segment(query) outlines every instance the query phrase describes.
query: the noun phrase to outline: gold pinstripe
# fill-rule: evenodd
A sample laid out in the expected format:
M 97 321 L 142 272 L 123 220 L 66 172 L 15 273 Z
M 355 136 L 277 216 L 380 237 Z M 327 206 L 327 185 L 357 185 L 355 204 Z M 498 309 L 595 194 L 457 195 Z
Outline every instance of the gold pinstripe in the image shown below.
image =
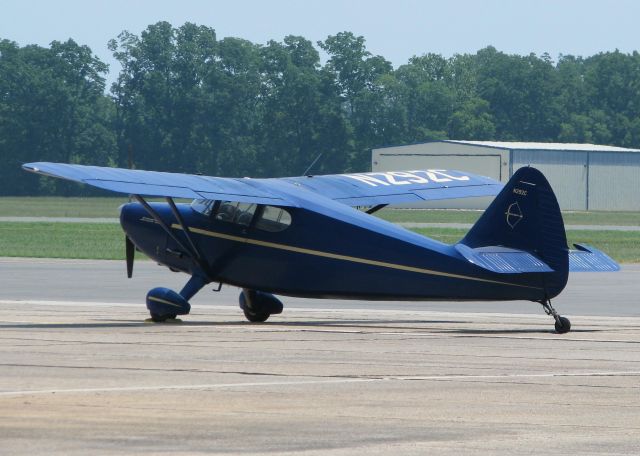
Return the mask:
M 254 245 L 282 250 L 315 256 L 358 263 L 424 274 L 489 283 L 525 288 L 536 289 L 541 289 L 536 287 L 476 277 L 450 273 L 428 269 L 356 257 L 326 252 L 276 243 L 258 240 L 245 237 L 241 237 L 192 227 L 188 227 L 189 231 L 197 234 Z M 182 230 L 181 226 L 177 224 L 171 224 L 172 228 Z
M 172 306 L 180 308 L 182 308 L 182 306 L 178 305 L 167 300 L 166 300 L 152 296 L 151 296 L 147 298 L 152 301 L 158 302 Z

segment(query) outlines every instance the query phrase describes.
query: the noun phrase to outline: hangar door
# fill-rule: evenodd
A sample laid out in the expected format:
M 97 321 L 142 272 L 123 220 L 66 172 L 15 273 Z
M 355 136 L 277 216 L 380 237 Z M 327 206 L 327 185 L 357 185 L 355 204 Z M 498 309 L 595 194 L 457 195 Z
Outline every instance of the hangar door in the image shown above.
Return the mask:
M 449 154 L 383 154 L 379 156 L 377 165 L 373 171 L 394 171 L 403 170 L 436 169 L 458 170 L 489 177 L 498 180 L 502 180 L 501 171 L 501 156 L 498 154 L 475 155 Z
M 640 153 L 608 153 L 592 152 L 590 156 L 589 183 L 589 210 L 598 210 L 611 211 L 615 210 L 628 211 L 640 211 L 640 172 Z
M 530 165 L 536 167 L 546 176 L 552 187 L 562 210 L 587 210 L 587 189 L 588 167 L 588 153 L 577 151 L 521 150 L 514 150 L 512 157 L 512 173 L 521 167 Z

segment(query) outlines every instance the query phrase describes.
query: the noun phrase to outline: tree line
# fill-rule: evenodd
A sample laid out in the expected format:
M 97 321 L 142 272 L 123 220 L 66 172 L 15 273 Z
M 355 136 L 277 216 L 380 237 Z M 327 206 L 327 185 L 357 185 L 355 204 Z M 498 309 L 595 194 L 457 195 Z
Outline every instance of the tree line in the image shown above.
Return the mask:
M 20 164 L 30 161 L 53 161 L 229 176 L 271 177 L 301 174 L 318 157 L 313 174 L 368 170 L 371 148 L 441 139 L 564 142 L 584 142 L 640 148 L 640 53 L 605 52 L 585 58 L 562 54 L 555 63 L 549 55 L 509 55 L 488 46 L 474 54 L 459 54 L 449 58 L 431 53 L 417 56 L 395 69 L 384 57 L 369 53 L 364 38 L 344 31 L 315 44 L 299 35 L 261 45 L 233 37 L 218 39 L 213 28 L 187 23 L 179 27 L 160 21 L 138 35 L 125 31 L 107 44 L 122 67 L 115 83 L 106 91 L 108 68 L 88 47 L 72 41 L 54 42 L 48 47 L 32 45 L 21 47 L 10 40 L 0 40 L 0 195 L 88 193 L 92 191 L 54 180 L 38 179 L 20 171 Z M 322 64 L 320 50 L 327 56 Z

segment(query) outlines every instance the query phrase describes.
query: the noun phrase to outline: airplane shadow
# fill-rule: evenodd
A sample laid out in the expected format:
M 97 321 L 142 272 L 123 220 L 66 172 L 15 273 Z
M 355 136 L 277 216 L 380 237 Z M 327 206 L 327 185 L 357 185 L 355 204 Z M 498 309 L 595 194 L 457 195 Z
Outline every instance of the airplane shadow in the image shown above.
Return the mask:
M 392 323 L 399 324 L 411 323 L 416 324 L 435 324 L 460 323 L 460 321 L 426 321 L 422 320 L 398 321 L 376 321 L 373 325 L 371 320 L 332 320 L 330 321 L 296 322 L 275 322 L 253 323 L 245 321 L 226 321 L 222 322 L 202 321 L 184 321 L 177 323 L 153 323 L 142 321 L 130 321 L 116 322 L 112 321 L 101 323 L 34 323 L 0 324 L 0 328 L 13 329 L 67 329 L 116 328 L 139 327 L 161 327 L 165 328 L 191 326 L 209 326 L 213 327 L 232 326 L 265 327 L 325 327 L 346 328 L 351 327 L 384 329 L 423 329 L 425 328 L 401 326 L 401 327 L 387 326 Z
M 334 328 L 352 328 L 394 330 L 418 330 L 423 332 L 447 334 L 472 335 L 493 334 L 542 334 L 555 333 L 552 322 L 549 327 L 541 328 L 470 329 L 458 328 L 411 326 L 393 326 L 402 324 L 409 325 L 433 325 L 466 324 L 472 325 L 474 322 L 467 320 L 374 320 L 341 320 L 338 322 L 332 321 L 294 322 L 283 322 L 263 323 L 263 325 L 286 326 L 300 326 Z M 572 329 L 571 333 L 592 333 L 604 331 L 604 329 Z M 406 335 L 412 335 L 408 331 Z
M 251 323 L 244 321 L 183 321 L 179 323 L 151 323 L 143 321 L 127 321 L 110 321 L 91 323 L 34 323 L 0 324 L 0 329 L 79 329 L 132 328 L 161 328 L 168 329 L 173 328 L 202 326 L 217 327 L 256 327 L 269 328 L 288 327 L 350 329 L 401 330 L 405 331 L 410 330 L 442 334 L 469 335 L 467 336 L 480 335 L 546 334 L 554 333 L 553 328 L 469 329 L 464 328 L 428 327 L 418 325 L 474 324 L 467 320 L 324 320 Z M 571 333 L 594 333 L 604 331 L 604 329 L 572 329 Z M 410 337 L 411 332 L 405 334 Z
M 506 334 L 504 335 L 517 334 L 556 334 L 555 329 L 487 329 L 483 330 L 463 329 L 444 329 L 440 330 L 433 330 L 430 332 L 449 333 L 461 335 L 489 335 L 487 334 L 495 335 Z M 570 333 L 596 333 L 606 331 L 603 329 L 571 329 Z

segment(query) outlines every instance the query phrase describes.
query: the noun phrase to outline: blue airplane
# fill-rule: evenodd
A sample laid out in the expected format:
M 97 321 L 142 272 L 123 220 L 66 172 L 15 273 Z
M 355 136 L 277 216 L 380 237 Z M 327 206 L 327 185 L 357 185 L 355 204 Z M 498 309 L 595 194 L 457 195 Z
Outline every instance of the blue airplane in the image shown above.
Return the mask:
M 47 176 L 62 178 L 133 196 L 137 202 L 121 206 L 120 221 L 125 234 L 127 274 L 131 278 L 136 249 L 173 271 L 182 271 L 192 276 L 180 292 L 161 287 L 150 290 L 145 300 L 153 321 L 162 322 L 190 312 L 189 300 L 208 283 L 229 284 L 242 289 L 238 300 L 247 320 L 260 323 L 283 311 L 283 304 L 275 295 L 320 298 L 382 300 L 527 300 L 540 303 L 547 314 L 554 318 L 556 333 L 568 333 L 571 321 L 559 315 L 550 302 L 566 286 L 569 271 L 617 271 L 620 267 L 604 253 L 587 245 L 575 245 L 575 250 L 569 250 L 559 204 L 544 174 L 532 167 L 518 169 L 506 185 L 485 177 L 453 170 L 422 170 L 363 173 L 269 179 L 229 178 L 40 162 L 22 165 L 25 170 Z M 370 215 L 389 204 L 491 195 L 498 195 L 462 240 L 450 246 Z M 145 197 L 165 197 L 165 203 L 148 202 Z M 192 198 L 192 204 L 174 203 L 174 198 Z

